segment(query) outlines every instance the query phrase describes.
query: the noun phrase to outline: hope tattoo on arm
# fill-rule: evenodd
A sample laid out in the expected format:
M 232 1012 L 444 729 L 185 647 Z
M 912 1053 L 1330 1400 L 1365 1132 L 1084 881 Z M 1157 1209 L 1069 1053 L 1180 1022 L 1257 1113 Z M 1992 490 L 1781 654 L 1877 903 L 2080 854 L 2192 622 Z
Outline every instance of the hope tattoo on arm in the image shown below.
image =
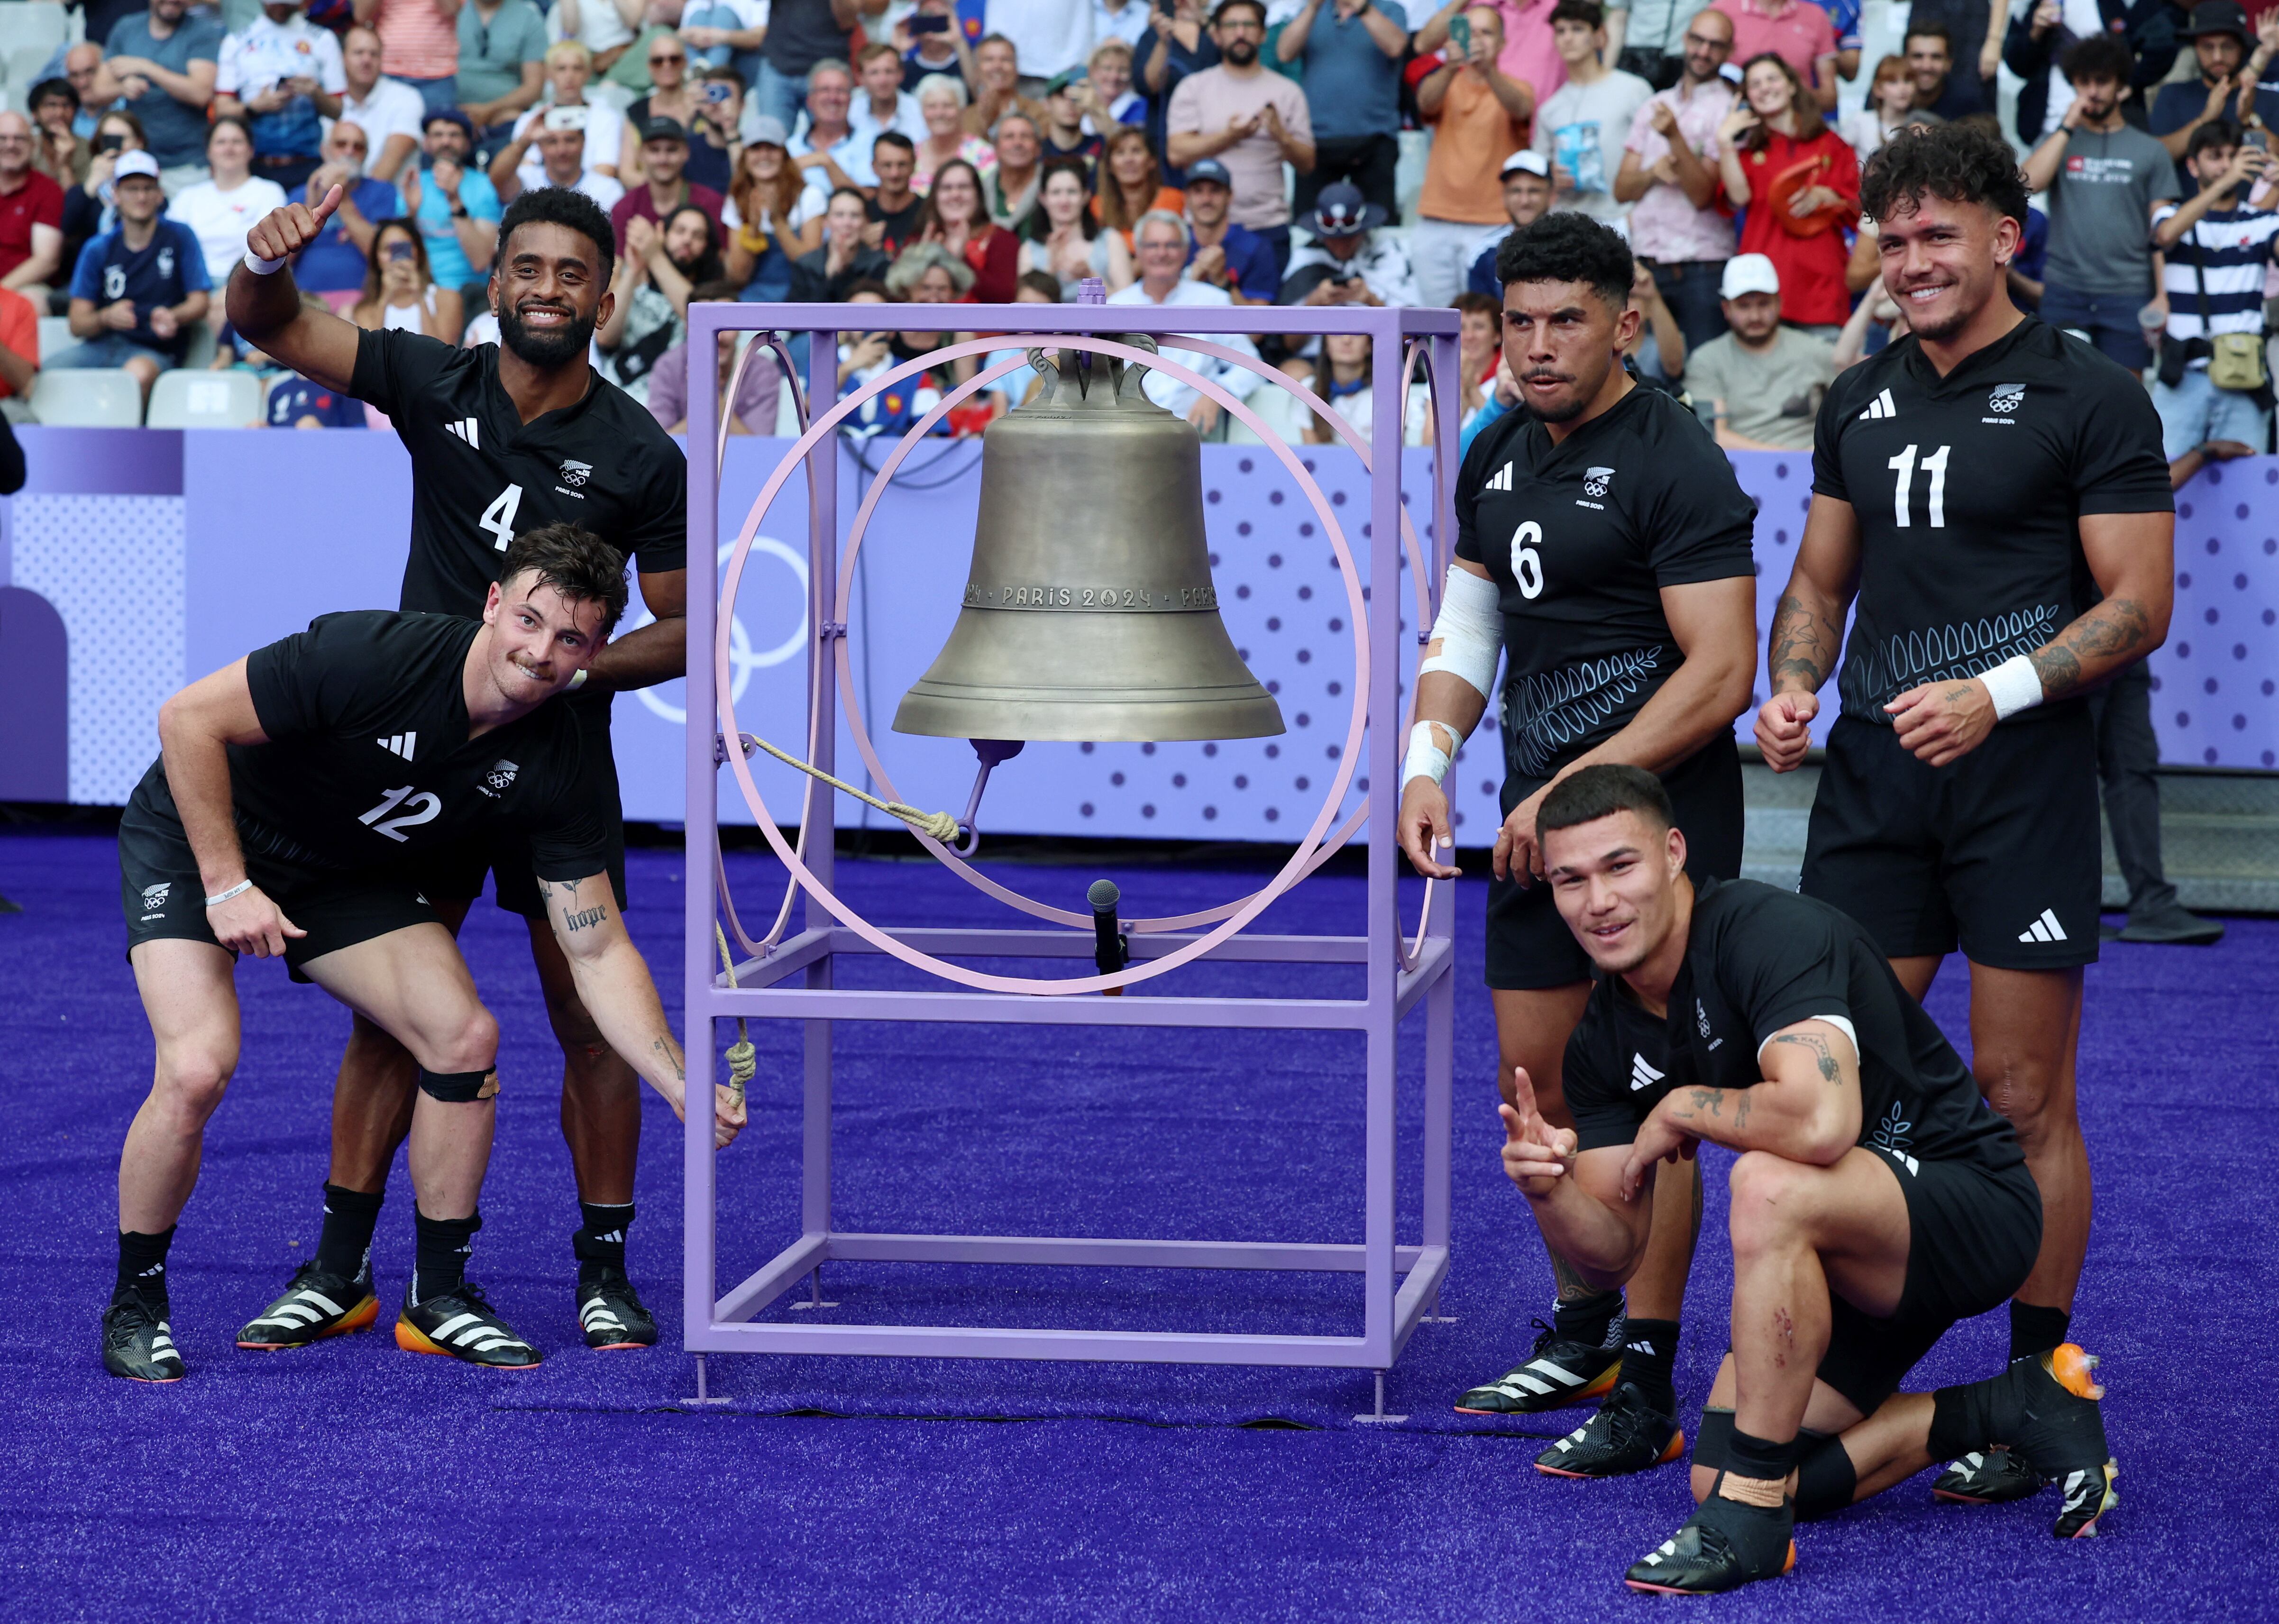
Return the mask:
M 590 908 L 567 913 L 565 916 L 565 928 L 572 932 L 598 924 L 608 916 L 609 909 L 604 906 L 597 906 Z

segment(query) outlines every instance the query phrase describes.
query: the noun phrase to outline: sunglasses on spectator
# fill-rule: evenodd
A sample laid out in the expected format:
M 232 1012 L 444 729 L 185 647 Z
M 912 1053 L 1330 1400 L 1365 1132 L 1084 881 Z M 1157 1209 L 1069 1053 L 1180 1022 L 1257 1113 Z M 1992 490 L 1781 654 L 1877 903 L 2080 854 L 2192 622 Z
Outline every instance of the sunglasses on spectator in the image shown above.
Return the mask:
M 1729 53 L 1732 48 L 1731 41 L 1706 38 L 1690 32 L 1684 37 L 1686 43 L 1720 53 Z
M 651 54 L 648 60 L 652 66 L 686 64 L 687 58 L 684 54 L 678 52 Z

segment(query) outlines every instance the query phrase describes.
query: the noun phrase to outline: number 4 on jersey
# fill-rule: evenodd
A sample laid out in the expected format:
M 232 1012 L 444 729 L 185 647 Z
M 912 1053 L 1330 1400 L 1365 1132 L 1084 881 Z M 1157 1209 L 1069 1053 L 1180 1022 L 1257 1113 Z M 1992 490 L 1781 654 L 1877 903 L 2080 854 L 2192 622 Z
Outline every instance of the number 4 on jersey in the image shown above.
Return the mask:
M 1951 447 L 1944 445 L 1922 460 L 1921 466 L 1928 480 L 1929 526 L 1936 528 L 1945 527 L 1944 487 Z M 1896 472 L 1895 500 L 1896 525 L 1903 528 L 1911 526 L 1910 486 L 1916 463 L 1918 446 L 1910 442 L 1902 452 L 1888 459 L 1887 466 Z
M 504 552 L 515 535 L 515 521 L 523 493 L 521 486 L 517 483 L 507 486 L 483 511 L 479 519 L 480 525 L 494 534 L 495 549 Z

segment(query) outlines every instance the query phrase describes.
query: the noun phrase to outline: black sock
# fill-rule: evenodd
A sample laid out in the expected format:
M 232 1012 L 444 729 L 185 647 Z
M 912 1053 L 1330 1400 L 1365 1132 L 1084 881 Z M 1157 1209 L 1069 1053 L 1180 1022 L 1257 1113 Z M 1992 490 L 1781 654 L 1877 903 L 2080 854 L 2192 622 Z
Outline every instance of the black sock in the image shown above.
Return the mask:
M 417 1246 L 415 1268 L 410 1297 L 414 1305 L 454 1289 L 464 1282 L 467 1258 L 472 1252 L 472 1236 L 482 1227 L 479 1213 L 460 1220 L 434 1220 L 422 1214 L 416 1214 Z
M 384 1191 L 365 1193 L 327 1184 L 323 1186 L 324 1217 L 315 1260 L 326 1272 L 353 1281 L 361 1278 L 368 1263 L 377 1221 L 385 1199 Z
M 2031 1305 L 2014 1298 L 2009 1302 L 2010 1340 L 2008 1358 L 2012 1360 L 2053 1351 L 2066 1341 L 2070 1320 L 2069 1312 L 2057 1308 Z
M 1677 1405 L 1674 1385 L 1674 1364 L 1679 1333 L 1679 1322 L 1628 1318 L 1623 1332 L 1621 1380 L 1637 1385 L 1649 1404 L 1661 1414 L 1675 1418 Z
M 1795 1465 L 1799 1441 L 1795 1437 L 1777 1442 L 1747 1433 L 1736 1427 L 1728 1439 L 1725 1451 L 1725 1470 L 1735 1477 L 1784 1482 Z
M 635 1216 L 635 1204 L 605 1205 L 579 1201 L 582 1226 L 572 1235 L 573 1252 L 579 1261 L 579 1283 L 587 1284 L 603 1270 L 625 1271 L 625 1233 Z
M 1624 1301 L 1621 1291 L 1610 1290 L 1576 1298 L 1561 1298 L 1554 1306 L 1554 1327 L 1560 1338 L 1598 1347 L 1615 1345 Z
M 167 1297 L 165 1269 L 167 1254 L 178 1226 L 172 1226 L 158 1235 L 121 1230 L 119 1235 L 119 1254 L 113 1300 L 118 1300 L 138 1288 L 148 1297 L 164 1304 Z

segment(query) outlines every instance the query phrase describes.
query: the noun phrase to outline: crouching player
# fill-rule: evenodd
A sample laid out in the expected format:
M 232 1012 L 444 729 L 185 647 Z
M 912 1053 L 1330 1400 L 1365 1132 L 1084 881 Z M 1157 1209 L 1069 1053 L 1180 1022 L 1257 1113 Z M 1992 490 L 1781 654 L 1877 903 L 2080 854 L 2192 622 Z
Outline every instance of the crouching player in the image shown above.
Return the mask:
M 2043 1227 L 2039 1198 L 2010 1124 L 1983 1103 L 1970 1072 L 1861 927 L 1830 905 L 1753 882 L 1688 878 L 1685 844 L 1659 779 L 1633 767 L 1589 767 L 1557 785 L 1542 804 L 1538 831 L 1546 877 L 1563 919 L 1601 973 L 1564 1057 L 1572 1130 L 1546 1125 L 1523 1071 L 1506 1118 L 1505 1164 L 1554 1247 L 1601 1288 L 1622 1284 L 1646 1252 L 1657 1164 L 1690 1156 L 1703 1138 L 1740 1152 L 1730 1176 L 1731 1343 L 1697 1436 L 1693 1517 L 1627 1572 L 1633 1589 L 1680 1593 L 1721 1591 L 1792 1568 L 1794 1521 L 1831 1513 L 1943 1459 L 2004 1444 L 2065 1488 L 2059 1536 L 2084 1536 L 2115 1500 L 2097 1387 L 2078 1347 L 2017 1360 L 1996 1378 L 1927 1394 L 1899 1394 L 1899 1383 L 1951 1324 L 2005 1302 L 2033 1267 Z
M 503 552 L 480 619 L 380 610 L 329 615 L 177 693 L 160 710 L 161 757 L 141 781 L 120 823 L 119 846 L 130 961 L 157 1046 L 155 1083 L 128 1130 L 120 1163 L 118 1285 L 103 1321 L 103 1360 L 114 1375 L 165 1383 L 186 1374 L 170 1328 L 165 1256 L 199 1171 L 203 1126 L 218 1105 L 240 1054 L 234 955 L 284 956 L 295 980 L 312 981 L 402 1041 L 420 1067 L 408 1159 L 418 1199 L 416 1268 L 395 1329 L 400 1346 L 492 1367 L 524 1367 L 540 1361 L 464 1277 L 495 1125 L 497 1033 L 454 942 L 411 876 L 438 850 L 503 826 L 526 836 L 553 928 L 574 969 L 579 992 L 612 1048 L 682 1113 L 685 1067 L 648 972 L 618 914 L 608 870 L 608 812 L 589 790 L 575 720 L 552 700 L 593 662 L 627 602 L 624 558 L 591 532 L 558 524 L 518 536 Z M 342 1310 L 341 1330 L 371 1325 L 379 1310 L 367 1270 Z M 716 1091 L 716 1141 L 727 1144 L 744 1122 L 741 1101 Z

